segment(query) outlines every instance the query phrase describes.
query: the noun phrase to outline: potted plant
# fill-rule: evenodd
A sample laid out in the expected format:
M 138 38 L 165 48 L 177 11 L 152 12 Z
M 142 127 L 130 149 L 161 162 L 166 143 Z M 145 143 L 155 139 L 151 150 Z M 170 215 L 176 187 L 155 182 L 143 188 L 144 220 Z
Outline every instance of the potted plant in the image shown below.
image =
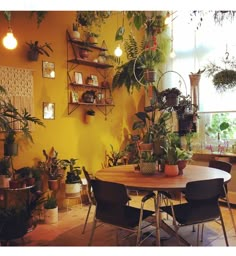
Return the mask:
M 222 92 L 229 90 L 235 87 L 236 85 L 236 61 L 234 57 L 230 59 L 227 57 L 221 60 L 223 65 L 221 66 L 213 62 L 211 62 L 207 65 L 205 67 L 205 73 L 206 73 L 208 77 L 212 77 L 212 81 L 217 91 Z
M 109 167 L 115 166 L 123 164 L 121 161 L 125 155 L 125 151 L 121 150 L 115 150 L 112 144 L 111 146 L 110 144 L 111 150 L 109 153 L 106 153 L 106 160 L 104 166 Z
M 177 145 L 177 135 L 174 133 L 169 133 L 167 137 L 166 143 L 164 149 L 165 153 L 163 157 L 164 157 L 165 163 L 165 169 L 164 171 L 167 176 L 177 176 L 179 172 L 178 166 L 178 162 Z
M 0 118 L 0 128 L 5 132 L 4 147 L 4 156 L 10 156 L 17 155 L 17 149 L 18 147 L 16 141 L 17 136 L 22 134 L 24 138 L 33 143 L 33 139 L 30 130 L 30 124 L 33 123 L 42 126 L 44 126 L 43 122 L 38 118 L 33 116 L 25 109 L 20 111 L 12 104 L 10 100 L 7 96 L 6 90 L 0 85 L 0 103 L 1 107 Z M 18 124 L 18 130 L 14 129 L 14 124 Z
M 78 159 L 71 158 L 70 160 L 63 160 L 68 163 L 69 169 L 69 170 L 67 173 L 65 183 L 65 190 L 66 196 L 75 196 L 79 194 L 80 194 L 82 182 L 80 177 L 81 171 L 80 167 L 79 166 L 75 166 L 76 162 Z
M 43 154 L 45 157 L 45 162 L 39 161 L 38 166 L 46 172 L 48 176 L 48 185 L 49 189 L 53 191 L 57 191 L 59 188 L 59 181 L 64 175 L 64 173 L 68 164 L 65 160 L 58 159 L 58 153 L 53 146 L 48 154 L 47 155 L 46 150 L 43 150 Z
M 164 101 L 167 107 L 171 107 L 178 106 L 179 100 L 179 96 L 181 95 L 181 91 L 178 88 L 174 87 L 172 88 L 168 88 L 164 90 L 160 93 L 163 101 Z
M 10 158 L 5 156 L 4 157 L 0 159 L 0 188 L 4 188 L 9 187 L 9 181 L 11 176 L 10 167 L 11 166 L 10 162 Z
M 28 55 L 28 59 L 31 61 L 37 61 L 38 59 L 39 54 L 48 56 L 49 58 L 49 51 L 52 52 L 53 52 L 53 50 L 49 43 L 45 42 L 45 43 L 41 45 L 40 46 L 39 41 L 29 41 L 31 42 L 26 42 L 26 43 L 29 47 Z
M 177 162 L 178 167 L 179 171 L 179 175 L 182 175 L 183 174 L 183 170 L 186 166 L 188 162 L 189 161 L 190 161 L 192 157 L 192 153 L 191 151 L 187 151 L 183 149 L 177 147 L 176 149 L 178 161 Z
M 83 27 L 88 27 L 86 28 L 93 26 L 93 25 L 99 28 L 101 27 L 101 25 L 105 23 L 106 19 L 110 17 L 111 13 L 110 11 L 77 11 L 76 14 L 76 21 L 79 25 Z
M 86 41 L 87 41 L 92 44 L 97 44 L 98 42 L 98 40 L 97 40 L 99 36 L 99 34 L 92 32 L 88 31 L 90 32 L 87 32 L 87 34 Z
M 48 194 L 47 198 L 44 203 L 44 220 L 46 224 L 53 224 L 58 222 L 58 206 L 56 197 L 55 197 L 52 192 L 51 194 Z
M 145 175 L 151 175 L 155 174 L 156 170 L 156 159 L 157 161 L 155 154 L 154 154 L 150 151 L 141 151 L 139 167 L 140 167 L 140 172 Z
M 92 109 L 90 109 L 86 111 L 85 116 L 85 123 L 87 123 L 88 124 L 93 122 L 95 115 L 96 112 Z
M 77 23 L 73 23 L 72 28 L 72 35 L 71 36 L 73 40 L 77 40 L 80 39 L 80 32 L 78 30 L 78 24 Z

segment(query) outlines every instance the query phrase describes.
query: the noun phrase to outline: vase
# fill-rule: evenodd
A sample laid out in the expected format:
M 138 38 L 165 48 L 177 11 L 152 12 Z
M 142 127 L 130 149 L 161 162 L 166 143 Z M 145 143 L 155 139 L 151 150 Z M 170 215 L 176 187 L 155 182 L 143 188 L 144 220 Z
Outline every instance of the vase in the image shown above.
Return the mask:
M 191 93 L 192 103 L 198 106 L 199 104 L 199 84 L 201 76 L 200 74 L 191 74 L 190 76 L 189 74 L 191 89 Z
M 187 164 L 187 160 L 179 160 L 178 163 L 179 175 L 183 175 L 183 171 Z
M 177 176 L 179 173 L 178 165 L 176 164 L 177 165 L 173 165 L 165 164 L 165 169 L 164 171 L 166 176 Z

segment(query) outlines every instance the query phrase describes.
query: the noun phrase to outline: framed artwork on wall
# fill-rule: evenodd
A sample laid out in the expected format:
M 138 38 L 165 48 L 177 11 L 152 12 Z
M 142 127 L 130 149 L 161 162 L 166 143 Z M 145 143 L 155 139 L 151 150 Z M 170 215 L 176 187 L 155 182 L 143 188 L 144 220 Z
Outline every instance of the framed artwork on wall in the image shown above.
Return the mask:
M 93 84 L 94 86 L 98 86 L 98 79 L 96 75 L 91 75 L 92 81 L 93 79 Z
M 55 119 L 55 103 L 47 102 L 43 102 L 43 119 Z
M 55 64 L 52 62 L 43 61 L 42 64 L 42 74 L 44 78 L 49 78 L 54 79 L 55 77 Z
M 75 83 L 78 84 L 83 84 L 83 77 L 81 72 L 75 72 Z
M 71 91 L 71 102 L 74 103 L 78 103 L 79 100 L 78 93 L 74 91 Z

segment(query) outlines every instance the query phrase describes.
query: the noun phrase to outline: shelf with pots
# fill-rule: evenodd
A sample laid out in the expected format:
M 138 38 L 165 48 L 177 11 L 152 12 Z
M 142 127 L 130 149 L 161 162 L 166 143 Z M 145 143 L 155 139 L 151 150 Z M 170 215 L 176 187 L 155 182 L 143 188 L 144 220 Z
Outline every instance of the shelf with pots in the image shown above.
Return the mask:
M 104 114 L 106 119 L 107 115 L 111 112 L 114 106 L 113 100 L 111 92 L 110 84 L 107 80 L 108 74 L 113 66 L 109 62 L 106 52 L 107 52 L 107 48 L 104 40 L 101 47 L 86 41 L 78 39 L 73 39 L 68 31 L 66 31 L 67 39 L 67 71 L 68 93 L 68 115 L 75 111 L 79 106 L 95 106 Z M 82 55 L 80 50 L 87 50 L 91 51 L 91 55 Z M 103 80 L 99 83 L 98 81 L 101 76 Z M 85 70 L 83 76 L 81 70 Z

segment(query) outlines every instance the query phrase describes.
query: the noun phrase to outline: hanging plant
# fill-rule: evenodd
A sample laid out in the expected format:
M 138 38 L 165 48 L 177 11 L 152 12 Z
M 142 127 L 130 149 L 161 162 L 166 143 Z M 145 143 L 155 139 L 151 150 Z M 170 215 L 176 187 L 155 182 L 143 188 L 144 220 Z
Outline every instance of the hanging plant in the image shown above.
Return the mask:
M 236 61 L 234 57 L 230 59 L 228 59 L 228 53 L 226 53 L 226 58 L 221 60 L 224 65 L 224 67 L 218 65 L 212 62 L 211 62 L 205 67 L 206 69 L 205 71 L 208 76 L 208 77 L 212 77 L 212 81 L 217 91 L 223 92 L 232 88 L 236 87 Z

